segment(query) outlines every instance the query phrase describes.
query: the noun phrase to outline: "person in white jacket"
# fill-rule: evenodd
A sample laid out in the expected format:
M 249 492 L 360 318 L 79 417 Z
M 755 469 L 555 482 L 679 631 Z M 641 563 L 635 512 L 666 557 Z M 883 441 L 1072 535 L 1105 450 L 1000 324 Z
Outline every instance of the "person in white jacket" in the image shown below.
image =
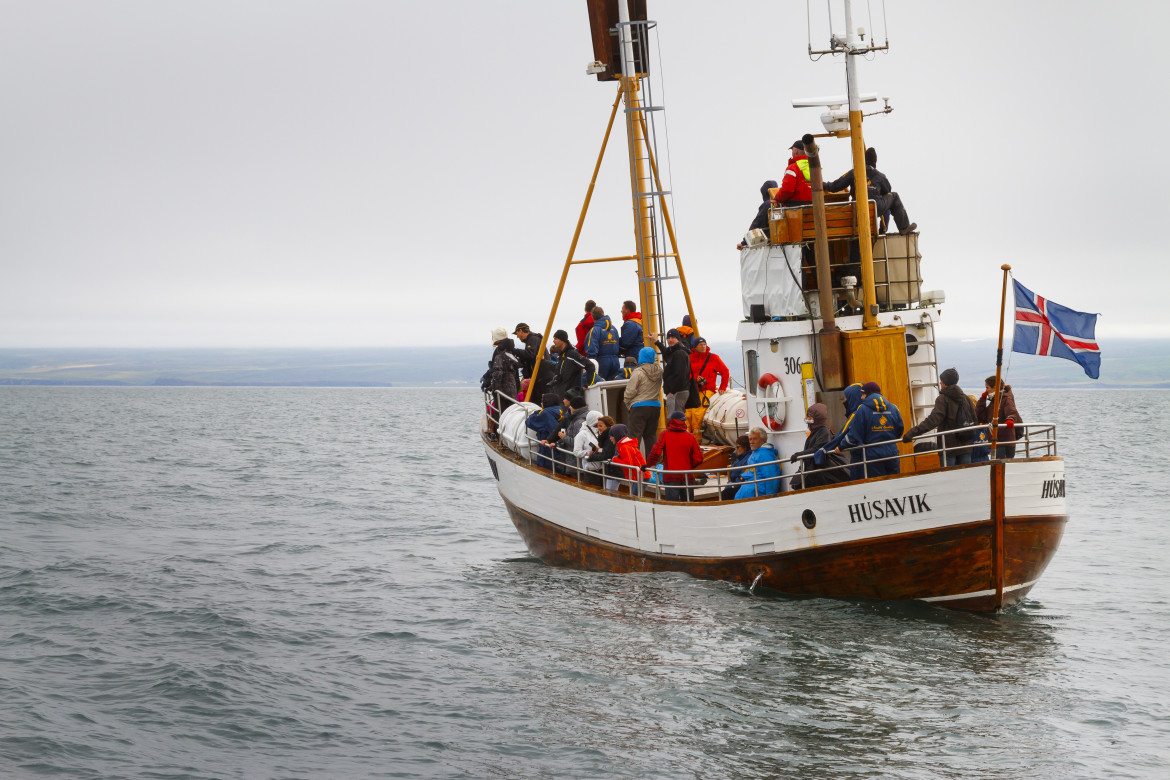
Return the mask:
M 600 474 L 604 462 L 589 461 L 585 459 L 593 452 L 593 448 L 598 445 L 598 422 L 602 416 L 599 411 L 591 410 L 586 416 L 585 421 L 574 438 L 573 453 L 577 458 L 579 466 L 585 469 L 587 473 L 582 473 L 582 481 L 586 484 L 601 487 L 603 483 Z

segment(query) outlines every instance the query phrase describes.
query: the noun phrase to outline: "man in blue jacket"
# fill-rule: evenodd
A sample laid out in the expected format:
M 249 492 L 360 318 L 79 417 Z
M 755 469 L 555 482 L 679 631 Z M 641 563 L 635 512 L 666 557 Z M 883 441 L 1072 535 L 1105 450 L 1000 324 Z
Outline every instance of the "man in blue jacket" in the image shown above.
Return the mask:
M 637 305 L 632 301 L 628 300 L 623 302 L 622 311 L 623 324 L 620 333 L 620 352 L 627 367 L 632 367 L 637 364 L 640 351 L 644 346 L 641 314 L 637 310 Z
M 749 433 L 749 444 L 752 450 L 741 478 L 744 483 L 736 490 L 735 499 L 740 499 L 779 494 L 781 472 L 778 452 L 767 440 L 767 433 L 762 427 L 754 427 Z
M 619 359 L 620 347 L 619 333 L 601 306 L 593 308 L 594 325 L 586 338 L 585 349 L 586 356 L 598 360 L 598 372 L 603 379 L 608 381 L 617 377 L 621 368 L 621 363 Z
M 900 473 L 900 463 L 896 443 L 901 437 L 904 429 L 899 410 L 881 395 L 880 388 L 875 382 L 867 382 L 862 385 L 852 384 L 844 390 L 847 412 L 854 408 L 841 433 L 825 444 L 813 459 L 817 465 L 823 465 L 827 458 L 827 453 L 842 448 L 858 448 L 864 445 L 876 445 L 854 453 L 850 472 L 853 480 Z M 862 466 L 863 461 L 870 462 Z
M 561 404 L 561 400 L 555 393 L 545 393 L 541 401 L 542 409 L 529 416 L 526 421 L 526 425 L 531 431 L 531 435 L 540 442 L 538 457 L 535 462 L 539 467 L 552 469 L 552 447 L 556 440 L 556 433 L 566 418 L 566 410 Z

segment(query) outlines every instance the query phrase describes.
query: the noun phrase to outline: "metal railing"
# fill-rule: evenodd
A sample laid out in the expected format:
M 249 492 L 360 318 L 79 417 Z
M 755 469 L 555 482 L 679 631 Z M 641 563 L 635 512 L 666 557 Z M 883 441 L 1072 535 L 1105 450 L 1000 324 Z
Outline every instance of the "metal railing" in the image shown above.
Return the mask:
M 523 434 L 528 446 L 527 456 L 516 454 L 531 466 L 548 470 L 559 477 L 617 492 L 624 486 L 629 495 L 684 502 L 719 501 L 725 488 L 788 481 L 795 475 L 758 476 L 759 467 L 776 466 L 780 471 L 788 460 L 783 459 L 740 466 L 675 470 L 646 465 L 638 466 L 611 460 L 601 461 L 601 469 L 590 469 L 582 464 L 572 450 L 557 446 L 558 442 L 548 442 L 548 453 L 542 452 L 541 440 L 530 434 L 526 425 Z M 948 458 L 970 453 L 980 458 L 968 462 L 982 462 L 995 459 L 993 452 L 982 458 L 979 449 L 990 449 L 990 441 L 948 446 L 945 438 L 958 432 L 970 430 L 976 435 L 988 425 L 978 424 L 964 428 L 930 432 L 914 438 L 914 442 L 937 440 L 936 448 L 884 457 L 866 457 L 872 449 L 899 443 L 894 440 L 845 449 L 842 453 L 861 453 L 860 457 L 849 463 L 803 468 L 799 473 L 805 476 L 832 471 L 843 471 L 851 475 L 837 484 L 869 479 L 871 469 L 877 464 L 936 454 L 939 458 L 939 468 L 948 468 Z M 1058 455 L 1055 425 L 1050 423 L 1033 423 L 1010 426 L 1016 437 L 1012 442 L 998 442 L 1000 448 L 1015 447 L 1013 458 L 1032 458 Z M 489 394 L 485 394 L 488 417 L 498 422 L 498 414 Z M 784 484 L 777 484 L 772 496 L 786 492 Z M 815 456 L 811 454 L 796 459 L 806 465 Z M 618 476 L 606 466 L 619 470 L 627 476 Z M 1000 425 L 1001 432 L 1009 431 L 1009 425 Z M 754 472 L 750 478 L 741 478 L 745 472 Z M 860 470 L 860 479 L 853 477 L 855 470 Z M 759 496 L 761 487 L 752 492 Z M 644 478 L 648 471 L 653 479 Z

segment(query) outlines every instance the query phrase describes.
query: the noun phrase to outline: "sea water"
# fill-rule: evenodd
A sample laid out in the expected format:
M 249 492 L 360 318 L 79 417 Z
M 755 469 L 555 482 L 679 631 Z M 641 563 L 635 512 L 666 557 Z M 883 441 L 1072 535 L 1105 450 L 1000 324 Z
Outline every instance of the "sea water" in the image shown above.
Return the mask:
M 753 595 L 740 586 L 673 574 L 619 575 L 549 568 L 528 555 L 500 500 L 477 434 L 481 396 L 470 390 L 0 388 L 0 777 L 98 778 L 598 777 L 1042 778 L 1170 776 L 1170 526 L 1165 479 L 1170 452 L 1166 391 L 1016 391 L 1025 420 L 1058 422 L 1071 518 L 1058 554 L 1020 609 L 998 616 L 968 614 L 922 605 Z

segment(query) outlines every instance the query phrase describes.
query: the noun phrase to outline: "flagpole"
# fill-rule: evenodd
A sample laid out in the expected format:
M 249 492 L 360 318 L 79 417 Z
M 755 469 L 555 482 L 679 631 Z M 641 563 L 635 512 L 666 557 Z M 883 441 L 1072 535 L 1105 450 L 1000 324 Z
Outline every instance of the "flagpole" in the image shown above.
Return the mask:
M 1001 379 L 1006 300 L 1006 292 L 1008 277 L 1011 268 L 1010 264 L 1003 264 L 1001 268 L 1003 272 L 1003 281 L 1002 286 L 998 344 L 996 362 L 996 375 L 994 391 L 993 412 L 991 419 L 991 450 L 990 454 L 992 459 L 997 458 L 997 447 L 999 420 L 999 414 L 1002 392 L 1002 379 Z

